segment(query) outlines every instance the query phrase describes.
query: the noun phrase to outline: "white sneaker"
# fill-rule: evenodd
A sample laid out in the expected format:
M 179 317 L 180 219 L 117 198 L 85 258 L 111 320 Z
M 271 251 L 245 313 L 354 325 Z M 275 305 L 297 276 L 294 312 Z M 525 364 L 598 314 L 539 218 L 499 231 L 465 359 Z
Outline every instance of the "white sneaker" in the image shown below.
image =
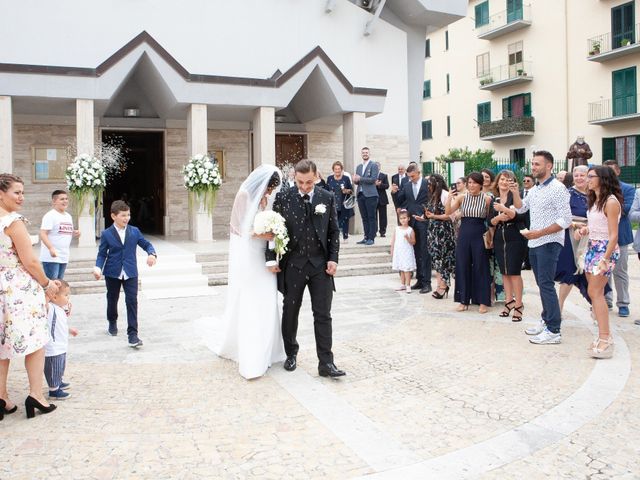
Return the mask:
M 411 293 L 411 289 L 410 285 L 407 285 L 406 288 L 406 293 L 409 294 Z
M 561 343 L 561 333 L 553 333 L 545 327 L 543 331 L 539 334 L 530 338 L 529 342 L 536 344 L 557 344 Z
M 528 335 L 538 335 L 544 331 L 546 327 L 546 325 L 544 321 L 540 320 L 539 323 L 534 326 L 526 328 L 524 332 Z

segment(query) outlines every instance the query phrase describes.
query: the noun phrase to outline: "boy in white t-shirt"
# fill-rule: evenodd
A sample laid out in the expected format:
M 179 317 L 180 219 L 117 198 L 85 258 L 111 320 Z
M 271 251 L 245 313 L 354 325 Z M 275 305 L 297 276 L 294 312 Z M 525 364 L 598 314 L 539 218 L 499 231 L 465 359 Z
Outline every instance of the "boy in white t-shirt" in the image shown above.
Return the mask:
M 79 236 L 80 232 L 73 229 L 73 221 L 71 215 L 66 212 L 69 202 L 67 191 L 59 190 L 55 190 L 52 194 L 52 209 L 44 215 L 41 225 L 40 236 L 42 244 L 39 257 L 46 275 L 51 279 L 63 279 L 65 270 L 69 259 L 69 249 L 72 238 Z
M 69 335 L 78 336 L 78 330 L 74 328 L 69 328 L 68 323 L 67 311 L 69 307 L 70 286 L 65 280 L 60 280 L 60 287 L 57 293 L 49 303 L 47 312 L 50 340 L 45 347 L 45 355 L 44 374 L 49 387 L 49 398 L 53 398 L 61 400 L 67 398 L 71 395 L 64 390 L 69 388 L 70 384 L 63 381 L 66 364 L 66 355 L 68 347 L 68 341 Z

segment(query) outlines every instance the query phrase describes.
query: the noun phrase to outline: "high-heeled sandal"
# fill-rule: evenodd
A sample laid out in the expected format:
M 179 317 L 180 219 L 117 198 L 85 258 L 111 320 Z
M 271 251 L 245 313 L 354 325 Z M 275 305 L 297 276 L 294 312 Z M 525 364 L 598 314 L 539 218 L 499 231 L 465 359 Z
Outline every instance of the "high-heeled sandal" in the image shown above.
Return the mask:
M 499 317 L 505 318 L 510 316 L 511 312 L 514 308 L 509 306 L 516 303 L 515 302 L 514 298 L 504 305 L 505 310 L 502 311 L 499 315 Z
M 441 292 L 440 294 L 440 288 L 437 289 L 432 295 L 433 298 L 438 299 L 448 298 L 449 286 L 446 286 L 443 290 L 442 294 Z
M 58 408 L 53 403 L 48 406 L 43 405 L 33 397 L 29 395 L 25 401 L 25 406 L 27 418 L 33 418 L 35 415 L 35 409 L 38 409 L 42 414 L 46 414 L 51 412 Z
M 514 313 L 512 317 L 512 322 L 518 322 L 522 321 L 522 317 L 524 305 L 522 303 L 522 305 L 518 307 L 514 307 Z M 517 315 L 516 316 L 516 311 L 519 314 Z
M 0 399 L 0 421 L 3 420 L 4 416 L 5 406 L 6 408 L 6 402 L 2 399 Z
M 591 350 L 591 358 L 606 359 L 612 358 L 614 351 L 614 345 L 613 338 L 610 334 L 607 339 L 599 337 L 597 341 Z M 601 343 L 605 345 L 604 348 L 600 348 Z

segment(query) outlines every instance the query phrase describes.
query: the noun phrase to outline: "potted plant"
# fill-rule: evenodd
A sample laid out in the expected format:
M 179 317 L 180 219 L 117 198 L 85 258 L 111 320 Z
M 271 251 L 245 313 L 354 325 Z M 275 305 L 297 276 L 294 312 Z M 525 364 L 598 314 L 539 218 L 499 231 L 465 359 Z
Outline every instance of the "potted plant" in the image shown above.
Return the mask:
M 519 76 L 523 76 L 524 72 L 524 70 L 522 69 L 518 69 L 517 71 L 517 75 Z
M 590 52 L 588 53 L 591 55 L 595 55 L 600 53 L 600 42 L 596 41 L 592 43 Z
M 626 38 L 623 38 L 621 41 L 621 46 L 627 46 L 631 44 L 631 40 Z

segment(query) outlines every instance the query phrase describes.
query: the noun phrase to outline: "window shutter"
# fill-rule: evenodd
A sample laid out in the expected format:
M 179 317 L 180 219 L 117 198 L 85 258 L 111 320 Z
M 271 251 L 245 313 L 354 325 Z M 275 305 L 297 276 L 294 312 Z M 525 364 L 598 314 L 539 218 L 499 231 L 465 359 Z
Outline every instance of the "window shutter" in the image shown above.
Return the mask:
M 611 159 L 615 159 L 616 155 L 615 154 L 616 151 L 615 138 L 602 138 L 602 157 L 604 160 Z
M 528 93 L 524 95 L 524 108 L 523 112 L 525 117 L 531 117 L 531 95 L 532 94 Z

